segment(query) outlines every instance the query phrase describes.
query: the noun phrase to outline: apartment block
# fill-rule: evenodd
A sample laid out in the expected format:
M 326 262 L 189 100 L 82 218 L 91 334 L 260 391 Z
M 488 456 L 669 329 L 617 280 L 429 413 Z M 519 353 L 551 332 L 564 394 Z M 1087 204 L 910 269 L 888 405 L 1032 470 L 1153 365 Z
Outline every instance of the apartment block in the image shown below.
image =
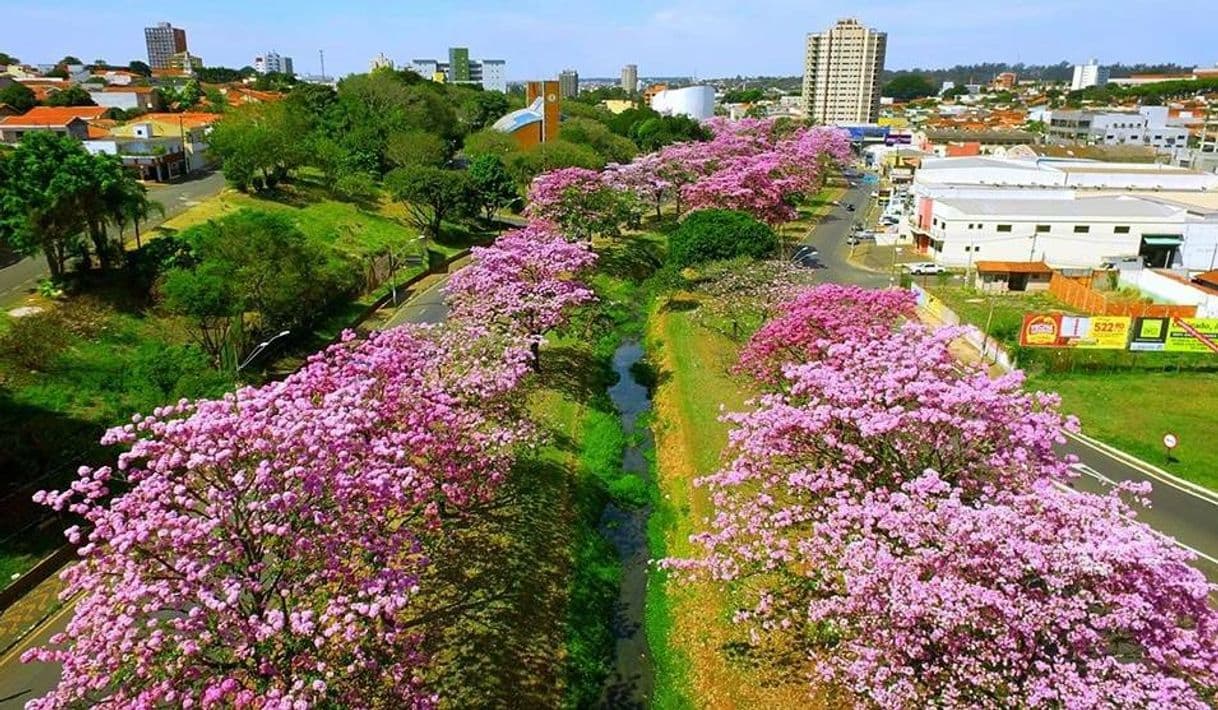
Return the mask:
M 156 26 L 144 28 L 148 60 L 149 66 L 154 69 L 170 69 L 173 56 L 187 51 L 187 41 L 184 29 L 174 27 L 168 22 L 159 22 Z
M 849 18 L 838 21 L 836 25 L 824 32 L 807 35 L 803 89 L 803 107 L 806 116 L 819 124 L 852 123 L 874 123 L 879 119 L 880 89 L 879 76 L 884 67 L 887 39 L 887 35 L 864 26 L 856 19 Z

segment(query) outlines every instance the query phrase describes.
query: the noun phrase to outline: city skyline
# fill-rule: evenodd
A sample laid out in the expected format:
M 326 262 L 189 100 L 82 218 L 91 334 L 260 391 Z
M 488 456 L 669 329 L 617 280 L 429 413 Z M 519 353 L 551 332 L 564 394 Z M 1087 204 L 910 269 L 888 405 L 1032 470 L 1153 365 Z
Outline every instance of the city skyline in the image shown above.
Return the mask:
M 322 4 L 300 3 L 290 19 L 271 7 L 224 1 L 201 7 L 167 7 L 142 1 L 128 3 L 120 13 L 104 11 L 94 4 L 66 0 L 52 7 L 17 6 L 6 10 L 7 26 L 18 31 L 0 39 L 0 49 L 31 63 L 48 63 L 70 53 L 88 62 L 98 57 L 117 63 L 144 58 L 143 28 L 165 20 L 188 31 L 191 53 L 206 57 L 208 66 L 243 66 L 272 39 L 279 52 L 295 58 L 298 73 L 319 73 L 318 50 L 325 50 L 327 74 L 339 75 L 366 70 L 369 58 L 380 50 L 402 65 L 419 56 L 442 56 L 449 46 L 477 46 L 481 54 L 508 59 L 511 80 L 554 75 L 567 66 L 588 77 L 614 77 L 625 63 L 637 63 L 643 76 L 799 75 L 802 70 L 805 37 L 848 15 L 890 36 L 887 66 L 892 69 L 944 67 L 971 62 L 1080 63 L 1093 56 L 1105 63 L 1168 62 L 1208 66 L 1218 62 L 1207 41 L 1204 23 L 1172 25 L 1170 32 L 1144 33 L 1144 7 L 1130 1 L 1109 3 L 1102 16 L 1087 12 L 1087 3 L 1035 0 L 1016 7 L 972 10 L 965 16 L 955 12 L 959 5 L 937 0 L 910 5 L 884 0 L 857 3 L 847 8 L 810 9 L 794 0 L 777 0 L 743 10 L 722 0 L 694 3 L 682 0 L 657 8 L 640 2 L 590 3 L 573 19 L 568 4 L 544 0 L 523 13 L 480 0 L 456 8 L 432 6 L 381 8 L 363 0 L 345 4 L 341 11 Z M 1183 16 L 1194 16 L 1206 6 L 1199 0 L 1187 0 L 1176 5 Z M 546 42 L 524 42 L 520 38 L 543 33 L 550 35 Z M 751 44 L 741 27 L 755 27 Z M 1081 36 L 1077 28 L 1084 22 L 1090 30 Z

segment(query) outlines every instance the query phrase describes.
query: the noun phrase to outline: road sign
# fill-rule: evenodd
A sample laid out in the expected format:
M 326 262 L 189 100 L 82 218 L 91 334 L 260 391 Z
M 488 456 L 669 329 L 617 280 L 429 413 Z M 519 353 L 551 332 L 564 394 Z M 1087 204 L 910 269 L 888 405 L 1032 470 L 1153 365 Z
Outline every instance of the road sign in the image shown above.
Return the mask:
M 1163 442 L 1165 447 L 1170 450 L 1175 448 L 1178 444 L 1178 439 L 1176 435 L 1172 433 L 1166 433 L 1163 437 Z

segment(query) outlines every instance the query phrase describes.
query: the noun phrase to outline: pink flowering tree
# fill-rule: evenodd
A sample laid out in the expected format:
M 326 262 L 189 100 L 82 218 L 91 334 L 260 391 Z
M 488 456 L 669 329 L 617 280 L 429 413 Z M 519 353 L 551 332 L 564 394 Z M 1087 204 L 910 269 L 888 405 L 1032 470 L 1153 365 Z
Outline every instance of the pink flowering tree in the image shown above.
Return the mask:
M 716 512 L 695 540 L 703 552 L 698 558 L 663 561 L 666 567 L 730 584 L 741 604 L 734 620 L 747 631 L 754 653 L 774 654 L 858 707 L 1207 707 L 1218 681 L 1218 619 L 1208 601 L 1212 588 L 1188 563 L 1191 556 L 1133 519 L 1133 511 L 1117 495 L 1102 497 L 1076 493 L 1060 485 L 1070 469 L 1051 449 L 1076 422 L 1057 413 L 1055 396 L 1024 392 L 1021 372 L 996 378 L 956 361 L 948 347 L 961 331 L 898 323 L 906 306 L 898 299 L 878 307 L 890 314 L 860 328 L 858 319 L 878 306 L 864 293 L 845 294 L 835 310 L 825 290 L 780 317 L 801 346 L 764 363 L 779 370 L 785 388 L 757 399 L 753 411 L 732 415 L 727 464 L 697 484 L 708 487 Z M 804 334 L 795 321 L 815 321 L 812 334 Z M 840 328 L 816 331 L 840 316 Z
M 734 339 L 744 338 L 772 317 L 776 311 L 802 290 L 808 288 L 815 277 L 812 270 L 799 267 L 787 260 L 768 260 L 758 261 L 745 257 L 724 261 L 711 262 L 699 268 L 692 285 L 697 293 L 706 294 L 709 298 L 701 302 L 694 314 L 703 325 L 717 330 Z
M 574 308 L 595 299 L 593 291 L 580 280 L 596 261 L 596 255 L 582 242 L 568 242 L 555 226 L 542 222 L 533 222 L 524 228 L 503 233 L 490 247 L 474 248 L 472 263 L 451 276 L 446 290 L 451 319 L 457 322 L 475 324 L 518 336 L 531 347 L 535 363 L 541 341 L 545 333 L 564 324 Z
M 599 171 L 574 167 L 545 172 L 535 178 L 529 190 L 529 202 L 526 212 L 530 218 L 554 223 L 566 234 L 577 240 L 589 240 L 596 235 L 615 237 L 619 235 L 623 226 L 636 220 L 638 215 L 638 203 L 634 193 L 616 186 Z
M 756 120 L 740 128 L 731 123 L 717 124 L 715 136 L 692 161 L 691 169 L 702 176 L 682 188 L 682 196 L 691 208 L 725 208 L 746 211 L 771 224 L 777 224 L 795 217 L 794 205 L 800 197 L 820 189 L 826 172 L 832 167 L 844 164 L 850 156 L 849 141 L 842 131 L 824 128 L 800 128 L 788 135 L 780 137 L 772 121 Z
M 927 707 L 1136 707 L 1209 708 L 1218 682 L 1218 616 L 1210 605 L 1211 585 L 1188 563 L 1193 556 L 1133 519 L 1133 511 L 1117 497 L 1078 493 L 1043 482 L 993 502 L 971 503 L 932 470 L 894 490 L 876 490 L 855 500 L 831 502 L 813 558 L 803 557 L 798 564 L 821 565 L 821 587 L 785 616 L 778 601 L 741 615 L 741 621 L 756 629 L 797 623 L 812 631 L 797 644 L 809 655 L 813 677 L 851 691 L 862 705 L 890 708 Z
M 788 364 L 800 364 L 818 359 L 831 345 L 845 341 L 865 341 L 891 331 L 900 320 L 911 318 L 914 314 L 915 300 L 910 292 L 903 290 L 871 290 L 849 285 L 825 284 L 799 291 L 790 301 L 778 306 L 776 316 L 761 327 L 751 338 L 741 354 L 739 369 L 770 385 L 781 384 L 783 367 Z
M 437 701 L 419 682 L 425 661 L 419 646 L 429 624 L 441 623 L 447 610 L 417 605 L 429 536 L 449 517 L 491 497 L 528 430 L 513 426 L 509 393 L 527 371 L 527 353 L 505 348 L 496 361 L 474 335 L 445 335 L 427 328 L 404 328 L 333 346 L 282 383 L 241 390 L 217 401 L 178 402 L 108 432 L 103 442 L 126 446 L 115 467 L 85 468 L 69 490 L 39 493 L 36 499 L 84 518 L 86 525 L 67 531 L 82 559 L 65 572 L 64 598 L 81 595 L 66 632 L 24 655 L 24 660 L 62 663 L 62 681 L 53 693 L 30 704 L 35 708 L 99 704 L 122 707 L 182 706 L 297 707 L 322 704 L 430 707 Z

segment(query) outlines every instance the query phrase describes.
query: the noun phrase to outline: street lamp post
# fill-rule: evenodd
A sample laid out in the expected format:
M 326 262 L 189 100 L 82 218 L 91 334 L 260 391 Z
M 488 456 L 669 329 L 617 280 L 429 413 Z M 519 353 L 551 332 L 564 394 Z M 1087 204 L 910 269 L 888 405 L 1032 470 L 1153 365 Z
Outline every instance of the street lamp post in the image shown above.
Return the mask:
M 274 342 L 279 339 L 288 335 L 291 330 L 284 330 L 269 339 L 258 344 L 246 359 L 238 365 L 235 371 L 238 374 L 256 358 L 260 354 Z

